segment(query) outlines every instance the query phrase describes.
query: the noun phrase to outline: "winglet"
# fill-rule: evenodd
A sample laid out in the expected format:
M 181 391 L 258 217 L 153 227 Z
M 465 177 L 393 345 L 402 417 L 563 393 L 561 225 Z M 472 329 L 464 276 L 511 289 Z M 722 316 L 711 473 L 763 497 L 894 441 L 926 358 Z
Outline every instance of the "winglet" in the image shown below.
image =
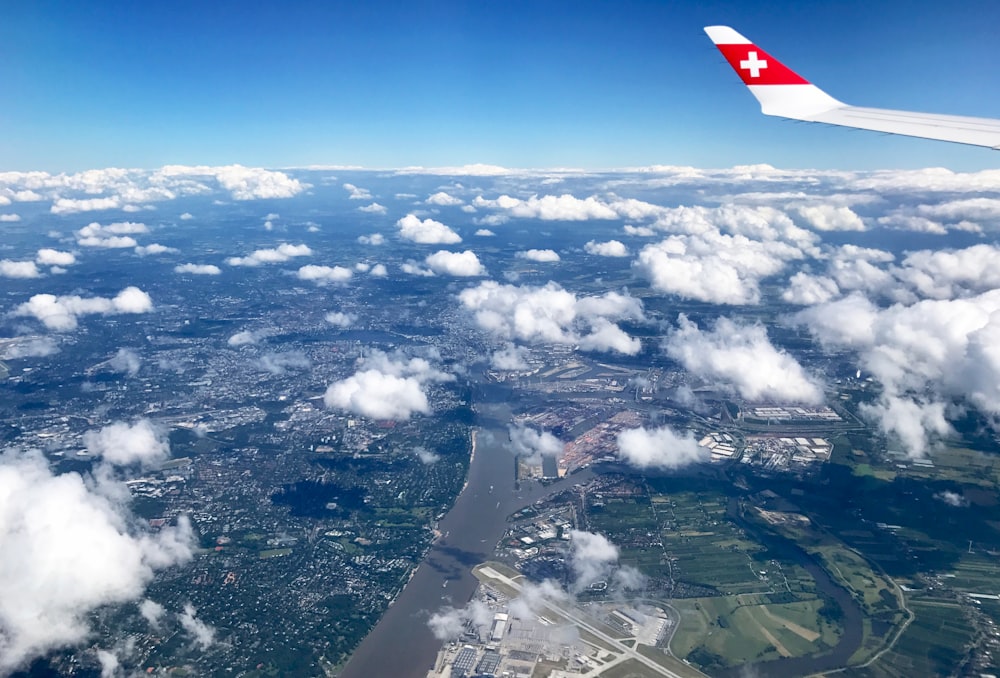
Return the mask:
M 710 26 L 703 29 L 760 103 L 763 114 L 806 120 L 817 114 L 845 105 L 813 85 L 729 26 Z

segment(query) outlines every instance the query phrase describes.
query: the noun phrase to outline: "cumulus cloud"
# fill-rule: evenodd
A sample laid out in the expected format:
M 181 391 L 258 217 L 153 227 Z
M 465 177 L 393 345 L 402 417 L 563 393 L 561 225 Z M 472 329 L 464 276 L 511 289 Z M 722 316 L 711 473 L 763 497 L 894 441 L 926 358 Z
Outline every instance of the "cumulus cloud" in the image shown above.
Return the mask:
M 518 258 L 538 262 L 543 262 L 547 263 L 560 261 L 560 257 L 558 253 L 550 249 L 529 249 L 529 250 L 517 252 L 515 256 Z
M 612 350 L 633 354 L 638 351 L 638 343 L 623 342 L 623 335 L 607 326 L 611 321 L 625 319 L 643 320 L 642 302 L 626 294 L 610 292 L 598 297 L 579 297 L 553 282 L 541 287 L 502 285 L 494 281 L 487 281 L 459 293 L 459 300 L 466 309 L 472 313 L 479 327 L 502 339 L 534 343 L 585 344 L 587 349 L 603 351 Z
M 789 286 L 782 294 L 782 298 L 787 302 L 799 305 L 814 305 L 832 300 L 840 294 L 839 286 L 833 279 L 823 276 L 816 276 L 802 272 L 798 272 L 789 279 Z
M 284 353 L 267 353 L 260 357 L 256 364 L 260 369 L 275 375 L 281 375 L 285 374 L 290 370 L 301 370 L 311 368 L 311 362 L 304 353 L 296 351 L 292 351 Z
M 909 304 L 899 302 L 881 310 L 860 294 L 806 309 L 795 316 L 796 321 L 805 324 L 824 346 L 850 349 L 856 352 L 863 369 L 877 380 L 883 389 L 878 401 L 867 406 L 864 411 L 891 438 L 897 439 L 912 456 L 925 456 L 937 440 L 952 434 L 947 422 L 948 404 L 955 400 L 971 405 L 995 421 L 1000 412 L 1000 357 L 995 347 L 1000 344 L 1000 288 L 974 296 L 956 299 L 925 299 Z
M 388 420 L 406 420 L 415 414 L 428 414 L 432 411 L 424 388 L 428 383 L 454 380 L 452 376 L 436 368 L 425 358 L 407 358 L 401 355 L 376 352 L 370 356 L 355 374 L 330 385 L 324 395 L 324 402 L 327 407 L 351 412 L 371 419 Z
M 474 232 L 474 236 L 485 237 L 492 237 L 496 235 L 491 229 L 481 228 Z
M 72 265 L 76 263 L 76 258 L 73 253 L 61 251 L 49 248 L 42 248 L 37 251 L 36 262 L 41 265 L 59 266 L 62 267 Z
M 343 187 L 349 194 L 349 199 L 354 200 L 368 200 L 372 198 L 372 195 L 368 189 L 361 188 L 349 183 L 344 183 Z
M 356 324 L 358 319 L 356 315 L 354 314 L 339 312 L 331 312 L 326 314 L 325 321 L 336 327 L 343 328 L 347 328 Z
M 424 201 L 428 204 L 440 206 L 456 206 L 463 205 L 465 201 L 441 191 L 431 195 Z
M 585 244 L 584 248 L 587 253 L 592 255 L 608 257 L 626 257 L 629 253 L 628 248 L 621 242 L 617 240 L 613 240 L 602 242 L 591 240 Z
M 214 167 L 198 166 L 173 166 L 164 166 L 157 175 L 176 181 L 196 177 L 213 177 L 223 189 L 229 192 L 232 199 L 240 201 L 262 199 L 280 199 L 294 197 L 307 189 L 308 185 L 288 176 L 284 172 L 234 165 Z
M 300 268 L 297 273 L 298 279 L 311 281 L 319 283 L 328 283 L 332 282 L 336 283 L 349 281 L 353 276 L 353 270 L 340 266 L 332 266 L 307 265 Z
M 519 424 L 508 426 L 510 442 L 510 448 L 514 453 L 523 458 L 525 462 L 532 464 L 541 463 L 543 457 L 554 457 L 558 459 L 562 454 L 564 446 L 562 442 L 552 434 L 548 432 L 534 429 L 526 425 Z
M 261 333 L 247 330 L 236 333 L 228 338 L 227 344 L 233 347 L 256 344 L 265 336 Z
M 174 271 L 178 273 L 184 273 L 196 275 L 221 275 L 221 270 L 218 266 L 210 264 L 202 264 L 187 263 L 175 266 Z
M 374 277 L 386 277 L 388 273 L 386 267 L 382 264 L 376 264 L 370 268 L 369 274 Z
M 446 607 L 431 615 L 427 623 L 435 637 L 442 642 L 457 639 L 469 626 L 481 633 L 488 631 L 493 621 L 493 612 L 486 604 L 478 600 L 472 600 L 463 608 Z
M 139 610 L 141 615 L 147 622 L 153 631 L 160 631 L 162 621 L 166 611 L 162 605 L 148 598 L 142 601 L 139 606 Z
M 15 340 L 13 343 L 8 343 L 2 356 L 2 360 L 10 360 L 37 357 L 45 357 L 59 353 L 59 347 L 55 340 L 50 337 L 35 337 Z
M 312 250 L 305 244 L 294 245 L 283 243 L 278 248 L 258 249 L 246 257 L 231 257 L 226 259 L 226 263 L 232 266 L 257 266 L 268 263 L 281 263 L 295 257 L 308 256 L 312 255 Z
M 562 221 L 582 221 L 594 219 L 610 220 L 620 218 L 617 211 L 594 196 L 583 199 L 577 198 L 569 194 L 557 195 L 546 195 L 541 197 L 533 196 L 524 201 L 507 195 L 502 195 L 492 201 L 479 196 L 472 202 L 475 207 L 504 211 L 512 217 Z
M 711 231 L 695 236 L 671 236 L 662 242 L 645 246 L 640 252 L 634 265 L 641 274 L 648 278 L 654 289 L 705 302 L 732 305 L 757 304 L 760 299 L 759 281 L 783 270 L 787 261 L 805 257 L 798 247 L 781 242 L 755 240 L 742 235 L 733 236 Z
M 682 364 L 687 371 L 709 381 L 720 383 L 735 390 L 744 398 L 755 401 L 797 402 L 815 404 L 823 402 L 823 394 L 820 384 L 808 374 L 791 355 L 774 347 L 768 338 L 766 330 L 762 325 L 740 325 L 726 318 L 718 318 L 713 331 L 704 331 L 682 314 L 678 319 L 678 329 L 671 333 L 665 343 L 667 353 Z
M 138 287 L 127 287 L 113 298 L 94 297 L 86 298 L 75 296 L 57 296 L 49 294 L 38 294 L 31 297 L 28 302 L 20 304 L 12 313 L 16 316 L 28 316 L 36 318 L 48 328 L 57 331 L 68 331 L 76 328 L 81 316 L 96 314 L 105 315 L 128 314 L 139 314 L 151 311 L 153 307 L 150 297 Z
M 41 276 L 34 261 L 15 261 L 4 259 L 0 261 L 0 276 L 10 278 L 36 278 Z
M 968 501 L 961 493 L 946 490 L 935 494 L 934 497 L 946 504 L 953 507 L 965 507 L 969 505 Z
M 121 348 L 109 362 L 110 365 L 113 370 L 133 376 L 138 373 L 141 365 L 141 360 L 137 353 L 131 349 Z
M 150 231 L 144 223 L 127 222 L 115 222 L 104 226 L 97 222 L 93 222 L 75 232 L 78 245 L 91 247 L 114 248 L 121 248 L 134 247 L 138 245 L 132 235 L 145 234 Z
M 384 236 L 379 233 L 374 233 L 372 234 L 359 236 L 357 240 L 361 244 L 378 246 L 384 244 L 385 240 Z
M 820 205 L 803 205 L 796 208 L 795 212 L 811 227 L 820 231 L 863 231 L 867 229 L 861 218 L 849 206 L 838 206 L 826 204 Z
M 376 202 L 374 202 L 366 206 L 357 207 L 358 211 L 374 214 L 386 214 L 388 210 L 385 206 L 380 204 Z
M 527 348 L 509 342 L 505 347 L 493 353 L 490 361 L 491 367 L 498 370 L 515 371 L 526 370 L 528 366 L 526 359 L 528 352 Z
M 6 674 L 57 648 L 79 644 L 90 635 L 90 615 L 102 606 L 138 599 L 157 570 L 191 559 L 193 536 L 188 521 L 182 518 L 177 526 L 152 534 L 140 530 L 120 498 L 129 496 L 124 485 L 106 477 L 91 483 L 76 473 L 54 475 L 40 453 L 9 450 L 0 455 L 0 561 L 0 673 Z
M 166 430 L 154 425 L 149 419 L 139 419 L 133 424 L 122 422 L 116 422 L 96 431 L 89 431 L 84 434 L 83 441 L 89 453 L 96 457 L 100 457 L 112 464 L 123 466 L 138 464 L 145 466 L 153 466 L 167 460 L 170 455 L 169 443 Z
M 180 251 L 176 248 L 170 247 L 157 243 L 153 243 L 146 246 L 136 246 L 135 249 L 136 254 L 143 256 L 170 253 L 176 253 Z
M 617 435 L 618 454 L 623 461 L 639 469 L 656 468 L 675 469 L 694 463 L 706 461 L 709 457 L 708 451 L 698 445 L 691 433 L 680 434 L 668 426 L 651 429 L 643 427 L 623 431 Z
M 425 262 L 431 270 L 438 274 L 462 277 L 482 276 L 486 274 L 486 270 L 472 250 L 466 250 L 462 252 L 452 252 L 441 250 L 426 257 Z
M 433 451 L 421 446 L 413 448 L 413 452 L 423 464 L 428 465 L 433 464 L 440 460 L 440 456 Z
M 400 234 L 403 238 L 419 244 L 454 244 L 462 241 L 461 237 L 449 227 L 442 223 L 429 218 L 422 220 L 413 214 L 409 214 L 398 220 L 396 224 L 399 229 Z
M 183 608 L 182 612 L 178 614 L 178 619 L 183 629 L 187 632 L 196 648 L 203 650 L 207 649 L 214 643 L 215 629 L 195 616 L 197 611 L 191 603 L 187 603 Z
M 617 563 L 619 556 L 619 549 L 603 535 L 574 529 L 569 531 L 569 565 L 575 577 L 571 588 L 575 591 L 580 591 L 598 581 L 607 581 L 610 577 L 613 566 Z

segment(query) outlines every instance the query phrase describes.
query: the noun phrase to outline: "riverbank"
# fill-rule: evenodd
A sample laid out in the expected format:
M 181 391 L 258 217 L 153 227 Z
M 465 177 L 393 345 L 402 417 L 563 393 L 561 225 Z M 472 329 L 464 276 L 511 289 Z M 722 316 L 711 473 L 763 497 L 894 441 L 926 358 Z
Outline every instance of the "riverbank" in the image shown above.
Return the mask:
M 507 434 L 506 424 L 510 419 L 510 408 L 501 402 L 483 405 L 482 425 L 475 430 L 467 480 L 453 507 L 437 525 L 441 536 L 432 546 L 424 560 L 413 573 L 408 583 L 374 628 L 357 648 L 341 674 L 341 678 L 369 678 L 373 676 L 393 676 L 399 678 L 424 678 L 433 664 L 441 644 L 426 625 L 430 615 L 446 606 L 462 607 L 470 600 L 478 583 L 471 571 L 474 566 L 492 558 L 495 546 L 507 528 L 507 517 L 541 498 L 593 477 L 593 472 L 588 470 L 547 486 L 535 483 L 518 486 L 514 474 L 513 454 L 506 448 Z

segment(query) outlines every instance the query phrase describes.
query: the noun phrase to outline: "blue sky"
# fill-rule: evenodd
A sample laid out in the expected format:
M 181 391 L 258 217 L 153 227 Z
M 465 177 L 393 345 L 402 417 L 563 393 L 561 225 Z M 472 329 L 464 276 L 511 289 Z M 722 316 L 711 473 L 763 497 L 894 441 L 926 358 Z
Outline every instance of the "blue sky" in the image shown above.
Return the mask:
M 757 162 L 786 167 L 852 168 L 945 166 L 961 171 L 999 166 L 1000 156 L 987 150 L 781 121 L 764 116 L 700 29 L 706 24 L 729 24 L 836 97 L 854 104 L 1000 118 L 1000 73 L 992 50 L 1000 23 L 1000 4 L 993 1 L 937 2 L 556 2 L 376 2 L 321 2 L 36 2 L 8 4 L 0 31 L 1 124 L 0 169 L 67 171 L 109 166 L 154 167 L 169 163 L 280 166 L 334 164 L 386 167 L 488 163 L 516 167 L 608 168 L 656 164 L 684 164 L 718 167 Z

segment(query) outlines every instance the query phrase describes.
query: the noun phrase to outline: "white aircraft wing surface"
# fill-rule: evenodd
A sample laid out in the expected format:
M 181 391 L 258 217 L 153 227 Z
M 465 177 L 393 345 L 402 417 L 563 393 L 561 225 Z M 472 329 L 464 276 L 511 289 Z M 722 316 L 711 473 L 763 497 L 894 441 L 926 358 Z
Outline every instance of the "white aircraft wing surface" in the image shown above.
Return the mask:
M 760 103 L 763 114 L 798 120 L 850 127 L 887 133 L 932 139 L 985 147 L 1000 150 L 1000 120 L 995 119 L 933 114 L 851 106 L 832 97 L 788 68 L 728 26 L 710 26 L 703 29 Z

